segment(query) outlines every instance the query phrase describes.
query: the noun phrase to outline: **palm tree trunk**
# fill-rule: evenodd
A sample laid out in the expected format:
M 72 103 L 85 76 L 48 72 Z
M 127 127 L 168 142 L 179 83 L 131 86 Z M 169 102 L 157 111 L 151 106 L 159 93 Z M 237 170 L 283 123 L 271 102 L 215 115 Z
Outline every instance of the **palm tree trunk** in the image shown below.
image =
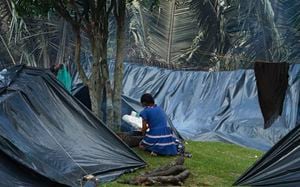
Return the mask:
M 125 20 L 126 2 L 124 1 L 119 1 L 119 9 L 117 17 L 116 15 L 117 25 L 117 44 L 116 57 L 114 73 L 114 81 L 113 102 L 113 108 L 114 106 L 113 117 L 114 121 L 113 122 L 117 131 L 120 131 L 121 121 L 121 109 L 122 105 L 121 98 L 122 90 L 123 70 L 124 53 L 125 47 Z

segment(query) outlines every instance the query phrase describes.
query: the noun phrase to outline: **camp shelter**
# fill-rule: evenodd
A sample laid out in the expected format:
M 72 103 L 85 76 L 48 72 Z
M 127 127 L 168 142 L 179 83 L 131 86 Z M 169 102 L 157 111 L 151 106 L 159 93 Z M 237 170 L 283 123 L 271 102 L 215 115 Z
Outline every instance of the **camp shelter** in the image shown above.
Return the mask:
M 300 162 L 299 158 L 300 152 L 299 146 L 300 138 L 300 125 L 298 125 L 277 143 L 266 153 L 243 174 L 239 178 L 235 183 L 235 185 L 260 186 L 296 186 L 300 186 Z
M 7 72 L 1 74 L 0 89 L 0 153 L 4 155 L 14 165 L 20 166 L 20 170 L 15 167 L 1 175 L 1 183 L 5 186 L 13 186 L 14 183 L 32 183 L 32 186 L 38 186 L 39 182 L 45 182 L 45 184 L 57 183 L 70 186 L 79 186 L 81 178 L 88 174 L 93 174 L 102 182 L 113 180 L 124 172 L 144 166 L 145 162 L 140 158 L 127 146 L 96 117 L 78 101 L 65 91 L 50 72 L 40 69 L 28 67 L 20 65 L 7 70 Z M 31 178 L 27 178 L 23 171 L 25 170 L 30 171 Z M 5 164 L 2 156 L 0 164 Z
M 41 187 L 48 187 L 59 186 L 63 187 L 64 186 L 68 186 L 57 182 L 53 181 L 46 177 L 38 174 L 38 173 L 31 169 L 22 165 L 1 151 L 0 154 L 0 186 L 4 186 L 6 187 L 13 186 L 11 187 L 20 186 Z

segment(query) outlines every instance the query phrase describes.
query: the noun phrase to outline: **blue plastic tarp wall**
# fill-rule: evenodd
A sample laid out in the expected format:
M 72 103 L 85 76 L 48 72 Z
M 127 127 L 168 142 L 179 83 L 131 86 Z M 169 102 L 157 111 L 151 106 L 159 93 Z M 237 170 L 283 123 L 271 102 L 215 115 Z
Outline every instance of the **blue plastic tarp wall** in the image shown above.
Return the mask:
M 287 133 L 295 126 L 298 112 L 300 80 L 300 65 L 290 65 L 289 78 L 289 85 L 284 102 L 283 113 L 270 128 L 264 129 L 264 123 L 258 100 L 254 70 L 243 70 L 219 72 L 183 71 L 178 71 L 130 64 L 126 64 L 124 72 L 123 91 L 124 95 L 138 101 L 141 95 L 146 92 L 153 93 L 157 104 L 163 107 L 181 136 L 186 139 L 200 141 L 219 141 L 232 143 L 262 150 L 268 150 L 276 142 Z
M 3 75 L 0 84 L 0 152 L 12 160 L 13 164 L 21 166 L 26 170 L 35 173 L 35 176 L 42 176 L 50 181 L 71 186 L 79 186 L 81 178 L 88 174 L 94 174 L 103 182 L 112 180 L 123 173 L 145 165 L 145 162 L 140 158 L 98 119 L 78 101 L 69 94 L 60 86 L 55 77 L 43 70 L 30 68 L 19 66 L 9 70 L 7 74 Z M 4 182 L 13 184 L 22 181 L 24 175 L 23 170 L 18 170 L 19 172 L 13 170 L 9 170 L 0 176 L 1 183 Z M 15 179 L 10 175 L 10 171 L 15 177 L 17 181 L 7 181 Z M 32 177 L 33 182 L 38 178 Z M 0 168 L 5 167 L 5 165 L 0 165 Z M 1 161 L 0 164 L 6 164 Z M 5 177 L 7 175 L 12 177 Z

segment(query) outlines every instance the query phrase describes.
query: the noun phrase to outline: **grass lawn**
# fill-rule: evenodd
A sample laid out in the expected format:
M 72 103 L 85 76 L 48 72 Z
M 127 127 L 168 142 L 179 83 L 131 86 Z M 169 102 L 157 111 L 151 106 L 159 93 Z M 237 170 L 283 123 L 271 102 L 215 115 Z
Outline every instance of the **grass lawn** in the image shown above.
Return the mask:
M 186 145 L 186 150 L 192 153 L 192 158 L 185 158 L 185 166 L 190 170 L 191 174 L 187 180 L 185 181 L 184 186 L 190 187 L 207 186 L 231 186 L 236 179 L 250 166 L 263 154 L 263 152 L 234 145 L 216 142 L 193 142 L 189 141 Z M 177 157 L 165 157 L 161 156 L 153 157 L 149 153 L 142 151 L 138 149 L 134 149 L 140 157 L 141 156 L 149 165 L 144 169 L 140 169 L 133 173 L 124 175 L 117 180 L 127 179 L 166 164 L 170 162 Z M 129 185 L 120 184 L 116 181 L 105 184 L 100 186 L 112 187 L 131 186 Z

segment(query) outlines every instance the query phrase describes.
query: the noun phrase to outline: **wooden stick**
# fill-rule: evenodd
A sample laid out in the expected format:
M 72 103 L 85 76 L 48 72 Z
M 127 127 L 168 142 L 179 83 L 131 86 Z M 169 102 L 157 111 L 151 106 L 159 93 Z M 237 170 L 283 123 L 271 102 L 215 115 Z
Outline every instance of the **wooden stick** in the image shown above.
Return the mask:
M 180 165 L 176 165 L 174 166 L 173 166 L 169 168 L 165 169 L 167 170 L 155 171 L 154 173 L 154 171 L 144 175 L 142 176 L 146 177 L 162 176 L 175 175 L 176 175 L 181 172 L 185 170 L 186 168 L 184 166 Z

